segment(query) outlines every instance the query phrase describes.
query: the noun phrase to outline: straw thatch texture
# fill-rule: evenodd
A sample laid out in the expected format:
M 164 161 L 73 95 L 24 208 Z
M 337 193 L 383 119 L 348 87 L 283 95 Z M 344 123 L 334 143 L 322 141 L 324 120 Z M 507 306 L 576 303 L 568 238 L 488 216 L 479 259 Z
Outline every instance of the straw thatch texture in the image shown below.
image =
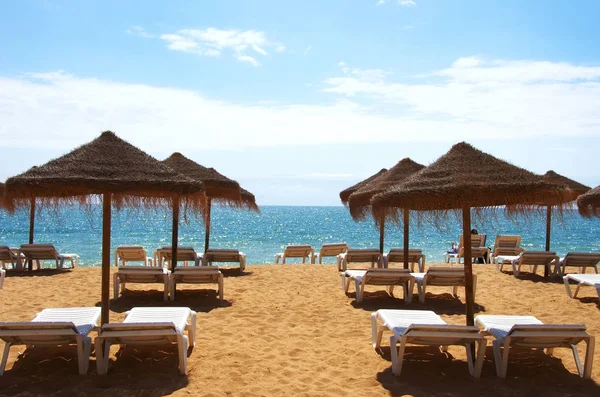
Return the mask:
M 404 158 L 382 175 L 369 182 L 350 195 L 348 202 L 349 209 L 352 217 L 356 220 L 364 219 L 370 212 L 370 199 L 377 194 L 385 191 L 400 183 L 408 177 L 424 168 L 425 166 L 417 163 L 409 158 Z
M 387 169 L 383 168 L 380 171 L 364 180 L 340 192 L 340 198 L 342 202 L 345 206 L 348 204 L 348 200 L 351 194 L 352 194 L 367 184 L 373 181 L 387 172 Z
M 5 195 L 5 185 L 4 183 L 0 183 L 0 209 L 8 209 L 10 208 L 10 204 L 6 198 Z
M 253 194 L 245 189 L 241 188 L 240 187 L 242 202 L 242 207 L 253 211 L 260 212 L 260 210 L 257 204 L 256 203 L 254 194 Z
M 571 179 L 561 175 L 557 173 L 552 170 L 548 170 L 543 176 L 544 179 L 555 184 L 560 185 L 564 185 L 573 192 L 573 200 L 580 195 L 585 193 L 591 189 L 590 187 L 582 184 Z
M 371 204 L 376 217 L 386 216 L 397 217 L 397 209 L 407 208 L 414 210 L 444 211 L 469 207 L 485 207 L 505 205 L 514 205 L 521 210 L 524 206 L 537 204 L 552 205 L 561 205 L 568 200 L 564 187 L 548 182 L 541 177 L 483 152 L 463 142 L 453 146 L 449 151 L 429 166 L 407 178 L 402 184 L 372 197 Z
M 79 147 L 67 154 L 38 167 L 33 167 L 29 170 L 6 181 L 6 195 L 13 203 L 24 205 L 29 203 L 28 198 L 37 197 L 39 202 L 46 203 L 72 202 L 89 203 L 89 196 L 99 195 L 105 193 L 114 193 L 117 200 L 115 204 L 131 204 L 142 201 L 147 197 L 158 199 L 168 199 L 178 194 L 185 196 L 187 201 L 194 203 L 200 207 L 205 200 L 203 184 L 176 172 L 144 152 L 118 137 L 112 131 L 105 131 L 96 139 Z
M 600 186 L 599 186 L 581 195 L 577 199 L 577 206 L 580 214 L 585 217 L 591 217 L 593 216 L 600 217 Z
M 176 151 L 168 158 L 161 162 L 176 171 L 193 179 L 204 183 L 207 197 L 223 203 L 235 206 L 243 206 L 239 183 L 228 178 L 218 172 L 213 168 L 207 168 L 191 160 Z

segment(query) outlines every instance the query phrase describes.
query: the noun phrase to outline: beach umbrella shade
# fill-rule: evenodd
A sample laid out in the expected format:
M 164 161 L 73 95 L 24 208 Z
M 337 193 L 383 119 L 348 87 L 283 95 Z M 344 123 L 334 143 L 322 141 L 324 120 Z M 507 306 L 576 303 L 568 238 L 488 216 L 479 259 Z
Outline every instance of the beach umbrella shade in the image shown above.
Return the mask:
M 587 186 L 568 178 L 553 171 L 549 169 L 543 176 L 543 178 L 550 182 L 567 187 L 568 189 L 572 191 L 573 199 L 585 193 L 591 189 Z M 546 206 L 547 211 L 546 228 L 546 233 L 545 250 L 550 252 L 551 228 L 552 206 Z M 546 275 L 549 269 L 545 268 Z
M 579 213 L 584 217 L 588 218 L 593 217 L 600 217 L 600 186 L 598 186 L 579 196 L 576 201 Z
M 483 152 L 466 143 L 462 142 L 455 145 L 444 155 L 427 167 L 405 179 L 404 182 L 376 195 L 371 199 L 372 211 L 377 218 L 388 217 L 397 218 L 399 210 L 408 209 L 422 211 L 433 211 L 443 215 L 451 210 L 461 210 L 463 221 L 464 255 L 464 265 L 466 280 L 466 309 L 467 325 L 474 325 L 474 305 L 471 248 L 471 216 L 470 211 L 472 207 L 487 207 L 506 206 L 507 210 L 520 211 L 539 205 L 560 205 L 568 201 L 564 187 L 548 182 L 541 177 Z
M 370 181 L 349 196 L 348 204 L 351 215 L 355 220 L 360 220 L 365 218 L 371 211 L 370 200 L 377 194 L 385 191 L 399 184 L 408 177 L 424 168 L 426 166 L 417 163 L 409 158 L 404 158 L 382 175 Z M 404 209 L 404 267 L 408 268 L 409 209 Z M 380 251 L 383 255 L 383 241 L 385 218 L 374 218 L 380 227 Z
M 52 204 L 56 205 L 72 203 L 89 204 L 101 196 L 103 212 L 102 257 L 102 324 L 109 321 L 109 297 L 111 210 L 113 204 L 117 207 L 132 205 L 160 205 L 169 202 L 177 212 L 181 202 L 194 208 L 200 208 L 205 200 L 204 185 L 178 173 L 139 149 L 116 136 L 113 132 L 105 131 L 96 139 L 75 149 L 67 154 L 38 167 L 34 167 L 23 173 L 7 180 L 5 188 L 7 198 L 16 206 L 26 206 L 33 197 L 41 204 Z M 175 235 L 173 241 L 173 255 L 176 259 L 177 240 Z M 172 266 L 176 266 L 175 258 Z
M 241 189 L 237 182 L 226 177 L 218 172 L 213 168 L 208 168 L 201 165 L 186 157 L 180 153 L 176 152 L 162 162 L 177 172 L 178 172 L 204 184 L 206 190 L 207 202 L 205 214 L 205 253 L 209 246 L 211 223 L 211 209 L 213 200 L 220 203 L 235 207 L 246 208 L 258 211 L 258 207 L 255 202 L 254 197 L 250 192 Z

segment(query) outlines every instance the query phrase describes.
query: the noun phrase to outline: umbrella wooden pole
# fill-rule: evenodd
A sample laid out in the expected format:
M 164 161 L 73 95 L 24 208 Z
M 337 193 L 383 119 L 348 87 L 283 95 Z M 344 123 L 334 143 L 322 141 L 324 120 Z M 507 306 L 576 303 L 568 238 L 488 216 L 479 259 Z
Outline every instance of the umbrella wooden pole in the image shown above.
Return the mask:
M 384 248 L 385 228 L 385 218 L 383 218 L 380 220 L 379 229 L 380 234 L 379 245 L 379 250 L 381 255 L 383 255 Z
M 474 304 L 473 281 L 472 265 L 471 234 L 470 230 L 471 228 L 471 224 L 470 207 L 464 207 L 462 211 L 463 213 L 463 240 L 465 281 L 466 307 L 466 325 L 470 326 L 474 326 Z
M 408 259 L 409 255 L 409 210 L 408 208 L 404 208 L 403 212 L 404 220 L 404 237 L 404 269 L 408 269 L 409 267 Z
M 112 193 L 103 193 L 103 212 L 102 235 L 102 264 L 101 299 L 101 324 L 105 324 L 109 322 L 109 301 L 110 279 L 110 262 L 111 254 L 110 250 L 111 236 L 111 209 Z
M 552 207 L 551 206 L 547 206 L 547 213 L 546 230 L 546 234 L 545 251 L 550 251 L 551 228 L 552 211 Z M 548 277 L 549 276 L 548 267 L 544 267 L 544 277 Z
M 174 272 L 177 266 L 178 237 L 179 216 L 180 202 L 180 196 L 173 197 L 172 234 L 172 250 L 171 271 Z M 173 284 L 173 289 L 171 293 L 174 298 L 176 290 L 175 284 Z
M 211 211 L 211 203 L 212 199 L 209 197 L 207 200 L 207 204 L 205 226 L 205 243 L 204 252 L 206 253 L 209 248 L 210 231 Z
M 35 198 L 31 198 L 30 203 L 30 214 L 29 235 L 29 244 L 33 244 L 34 242 L 34 236 L 35 214 L 35 208 L 36 200 Z M 28 267 L 29 271 L 33 271 L 33 260 L 29 260 L 28 263 Z

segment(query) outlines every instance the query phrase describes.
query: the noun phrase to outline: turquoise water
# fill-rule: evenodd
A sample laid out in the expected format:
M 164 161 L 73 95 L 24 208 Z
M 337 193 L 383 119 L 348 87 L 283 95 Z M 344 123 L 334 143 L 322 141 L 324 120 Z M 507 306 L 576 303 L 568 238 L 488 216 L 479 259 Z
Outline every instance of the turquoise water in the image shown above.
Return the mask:
M 346 242 L 353 248 L 379 248 L 379 231 L 371 220 L 358 223 L 354 222 L 345 207 L 302 207 L 266 206 L 261 208 L 261 214 L 221 207 L 213 208 L 211 240 L 210 247 L 215 248 L 236 248 L 246 253 L 249 264 L 273 263 L 274 254 L 281 251 L 287 244 L 311 244 L 316 250 L 324 243 Z M 62 252 L 72 252 L 81 255 L 81 265 L 99 265 L 101 261 L 101 207 L 97 206 L 88 211 L 77 208 L 64 208 L 58 211 L 45 209 L 39 210 L 36 215 L 35 243 L 52 243 Z M 112 226 L 112 250 L 119 245 L 142 245 L 150 252 L 171 242 L 171 214 L 165 210 L 125 210 L 113 211 Z M 562 218 L 555 217 L 552 230 L 552 250 L 563 256 L 567 251 L 600 252 L 600 219 L 583 219 L 574 211 L 566 211 Z M 421 248 L 427 256 L 427 262 L 442 261 L 443 254 L 461 234 L 461 221 L 455 217 L 450 216 L 437 227 L 430 222 L 411 221 L 410 244 L 412 248 Z M 487 246 L 493 245 L 496 234 L 519 234 L 523 236 L 523 247 L 531 250 L 544 249 L 545 239 L 545 214 L 536 214 L 510 221 L 500 215 L 490 220 L 474 222 L 474 226 L 482 233 L 487 233 Z M 0 211 L 0 245 L 18 246 L 28 240 L 29 220 L 27 211 L 20 211 L 11 216 Z M 180 225 L 179 242 L 180 246 L 192 246 L 198 251 L 203 251 L 204 241 L 204 224 L 199 220 L 191 218 Z M 394 224 L 387 224 L 385 250 L 395 247 L 402 247 L 403 241 L 402 230 Z

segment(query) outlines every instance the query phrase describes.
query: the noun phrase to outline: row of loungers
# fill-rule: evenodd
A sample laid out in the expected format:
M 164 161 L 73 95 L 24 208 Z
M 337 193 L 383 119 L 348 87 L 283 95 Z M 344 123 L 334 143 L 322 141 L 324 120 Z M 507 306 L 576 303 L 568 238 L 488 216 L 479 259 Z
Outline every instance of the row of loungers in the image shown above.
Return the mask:
M 5 342 L 4 350 L 0 364 L 0 376 L 4 373 L 10 348 L 17 345 L 35 346 L 42 345 L 77 345 L 79 373 L 84 376 L 88 371 L 89 359 L 91 354 L 92 340 L 89 335 L 92 331 L 96 331 L 95 346 L 96 363 L 98 374 L 106 374 L 108 369 L 110 344 L 129 345 L 148 345 L 173 344 L 177 345 L 179 360 L 179 371 L 182 375 L 186 374 L 188 346 L 194 347 L 196 336 L 196 312 L 186 307 L 154 307 L 134 308 L 128 312 L 123 323 L 108 323 L 99 328 L 98 323 L 102 309 L 94 307 L 84 307 L 82 308 L 61 308 L 45 309 L 36 315 L 31 322 L 0 322 L 0 339 Z
M 72 253 L 59 253 L 57 249 L 51 244 L 23 244 L 18 248 L 13 248 L 6 246 L 0 246 L 0 267 L 5 267 L 7 263 L 12 265 L 12 269 L 19 269 L 23 266 L 25 262 L 32 261 L 36 262 L 36 267 L 40 269 L 44 261 L 51 261 L 55 262 L 57 269 L 63 269 L 65 262 L 70 262 L 72 268 L 79 266 L 79 255 Z

